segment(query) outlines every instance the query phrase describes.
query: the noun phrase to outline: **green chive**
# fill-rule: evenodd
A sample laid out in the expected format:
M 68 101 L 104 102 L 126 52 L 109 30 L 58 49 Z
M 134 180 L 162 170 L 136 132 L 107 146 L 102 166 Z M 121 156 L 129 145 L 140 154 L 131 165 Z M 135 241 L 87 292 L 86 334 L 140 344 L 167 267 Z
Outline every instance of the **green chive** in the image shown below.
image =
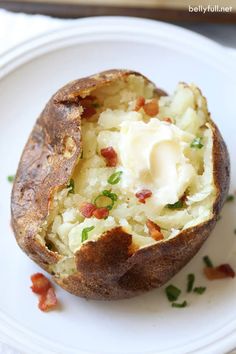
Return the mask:
M 82 150 L 80 158 L 83 159 L 83 154 L 84 156 L 83 150 Z
M 98 200 L 103 197 L 106 197 L 110 199 L 111 200 L 111 204 L 109 204 L 105 206 L 103 207 L 105 207 L 109 210 L 111 210 L 113 207 L 116 200 L 117 202 L 118 196 L 114 193 L 112 193 L 112 192 L 108 190 L 105 190 L 95 198 L 94 203 L 96 207 L 100 207 L 97 204 Z
M 91 105 L 95 108 L 99 108 L 100 107 L 99 103 L 94 103 Z
M 168 299 L 168 300 L 172 302 L 172 301 L 176 301 L 178 298 L 181 292 L 181 290 L 176 287 L 172 285 L 169 285 L 169 286 L 165 288 L 165 292 Z
M 67 188 L 69 189 L 69 193 L 70 193 L 74 194 L 75 192 L 75 184 L 73 179 L 70 179 L 69 184 L 68 182 Z
M 82 243 L 88 239 L 88 233 L 94 229 L 94 226 L 92 226 L 90 227 L 84 228 L 82 231 L 81 241 Z
M 167 204 L 167 207 L 170 209 L 177 209 L 182 208 L 184 203 L 183 202 L 181 199 L 180 200 L 173 204 Z
M 109 177 L 107 181 L 108 183 L 114 185 L 119 183 L 121 179 L 121 176 L 123 172 L 122 171 L 118 171 L 116 172 Z
M 211 267 L 212 268 L 213 267 L 213 263 L 212 262 L 208 256 L 204 256 L 203 259 L 203 260 L 207 267 Z
M 179 308 L 183 308 L 187 306 L 187 302 L 185 301 L 181 302 L 183 303 L 174 303 L 176 302 L 172 303 L 172 307 Z
M 235 199 L 234 195 L 228 195 L 226 199 L 226 202 L 230 202 L 234 201 L 234 197 Z
M 200 294 L 200 295 L 204 293 L 206 289 L 206 287 L 195 287 L 193 291 L 198 294 Z
M 236 234 L 236 229 L 234 229 L 234 234 Z
M 202 143 L 202 138 L 200 137 L 198 137 L 194 139 L 193 140 L 190 145 L 191 148 L 197 149 L 201 149 L 204 145 Z
M 193 273 L 189 273 L 191 274 L 188 274 L 187 279 L 188 279 L 187 288 L 187 292 L 191 292 L 193 288 L 193 286 L 195 279 L 195 275 Z
M 8 182 L 13 183 L 15 178 L 15 175 L 9 175 L 7 178 Z

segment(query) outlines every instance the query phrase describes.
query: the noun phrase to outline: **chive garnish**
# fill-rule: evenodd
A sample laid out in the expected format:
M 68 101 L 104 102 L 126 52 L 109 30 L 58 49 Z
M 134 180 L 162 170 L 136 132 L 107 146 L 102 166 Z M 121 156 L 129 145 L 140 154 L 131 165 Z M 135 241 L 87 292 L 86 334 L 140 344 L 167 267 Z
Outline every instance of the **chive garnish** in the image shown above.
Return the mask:
M 73 193 L 74 195 L 75 191 L 74 188 L 75 190 L 75 184 L 73 179 L 70 179 L 69 184 L 68 182 L 67 188 L 69 189 L 69 193 Z
M 182 303 L 174 303 L 176 302 L 172 303 L 172 307 L 179 308 L 183 308 L 187 306 L 187 301 L 183 301 Z
M 229 202 L 234 201 L 234 197 L 235 199 L 234 195 L 228 195 L 226 199 L 226 202 Z
M 167 207 L 170 209 L 177 209 L 182 208 L 184 203 L 183 202 L 181 199 L 180 200 L 173 204 L 167 204 Z
M 111 201 L 111 203 L 107 205 L 106 205 L 102 207 L 106 207 L 109 211 L 110 210 L 113 208 L 115 201 L 117 201 L 118 197 L 115 193 L 112 193 L 112 192 L 108 190 L 105 190 L 95 198 L 94 203 L 96 207 L 99 207 L 99 205 L 97 205 L 99 199 L 105 197 L 109 198 Z
M 236 229 L 234 229 L 234 234 L 236 234 Z
M 198 294 L 200 294 L 200 295 L 204 293 L 206 289 L 206 287 L 195 287 L 193 291 Z
M 100 107 L 99 103 L 94 103 L 92 104 L 93 108 L 99 108 Z
M 201 137 L 197 137 L 194 139 L 193 140 L 190 145 L 191 148 L 200 149 L 204 146 L 202 143 L 202 139 Z
M 88 233 L 94 229 L 94 226 L 92 226 L 90 227 L 84 228 L 82 231 L 81 241 L 82 243 L 88 239 Z
M 191 292 L 193 288 L 193 286 L 195 279 L 195 275 L 193 273 L 189 273 L 191 274 L 188 274 L 187 279 L 188 283 L 187 281 L 187 292 Z
M 114 173 L 108 178 L 107 182 L 110 184 L 114 185 L 119 183 L 121 178 L 121 176 L 123 172 L 122 171 L 118 171 Z
M 203 260 L 207 267 L 211 267 L 212 268 L 213 267 L 213 263 L 212 262 L 208 256 L 204 256 L 203 259 Z
M 8 182 L 12 183 L 13 181 L 14 183 L 15 175 L 9 175 L 7 178 Z
M 169 286 L 165 288 L 165 292 L 168 299 L 168 300 L 172 302 L 172 301 L 176 301 L 178 298 L 181 292 L 181 290 L 176 287 L 172 285 L 169 285 Z

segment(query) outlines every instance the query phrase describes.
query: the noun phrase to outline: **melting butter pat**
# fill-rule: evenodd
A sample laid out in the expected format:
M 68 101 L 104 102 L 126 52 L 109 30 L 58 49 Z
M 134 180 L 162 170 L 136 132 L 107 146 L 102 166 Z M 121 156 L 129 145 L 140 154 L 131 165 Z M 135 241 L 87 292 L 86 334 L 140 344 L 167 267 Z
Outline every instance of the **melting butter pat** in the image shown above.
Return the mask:
M 129 181 L 132 180 L 133 188 L 143 187 L 150 188 L 159 203 L 163 205 L 177 202 L 193 179 L 196 175 L 196 171 L 188 159 L 184 154 L 184 150 L 189 144 L 193 138 L 192 134 L 184 132 L 174 125 L 163 122 L 156 118 L 152 118 L 147 124 L 142 121 L 126 121 L 121 123 L 120 140 L 120 158 L 124 169 L 128 174 Z

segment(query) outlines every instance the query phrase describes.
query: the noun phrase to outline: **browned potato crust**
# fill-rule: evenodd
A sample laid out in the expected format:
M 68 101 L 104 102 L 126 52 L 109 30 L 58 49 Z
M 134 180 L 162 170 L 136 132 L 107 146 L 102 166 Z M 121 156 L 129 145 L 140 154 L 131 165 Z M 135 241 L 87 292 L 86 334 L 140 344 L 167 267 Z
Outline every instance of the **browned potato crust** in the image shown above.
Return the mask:
M 77 98 L 91 94 L 96 89 L 131 74 L 142 75 L 134 72 L 122 70 L 111 70 L 92 76 L 71 82 L 56 93 L 50 100 L 36 122 L 22 155 L 19 165 L 14 184 L 11 203 L 12 223 L 17 242 L 26 254 L 48 272 L 50 272 L 50 265 L 57 263 L 61 257 L 57 252 L 50 251 L 36 236 L 40 227 L 47 217 L 51 198 L 56 191 L 66 186 L 81 154 L 81 115 Z M 174 238 L 137 250 L 132 247 L 132 237 L 119 227 L 105 233 L 95 242 L 90 241 L 83 244 L 76 254 L 77 273 L 66 277 L 54 276 L 54 280 L 67 291 L 79 296 L 96 299 L 117 299 L 131 297 L 148 290 L 162 285 L 181 269 L 196 253 L 202 245 L 214 227 L 227 194 L 229 186 L 230 164 L 226 146 L 218 129 L 209 117 L 209 123 L 213 130 L 213 160 L 214 182 L 217 189 L 217 196 L 213 207 L 214 215 L 212 219 L 194 227 L 184 230 Z M 163 92 L 156 90 L 157 95 L 163 95 Z

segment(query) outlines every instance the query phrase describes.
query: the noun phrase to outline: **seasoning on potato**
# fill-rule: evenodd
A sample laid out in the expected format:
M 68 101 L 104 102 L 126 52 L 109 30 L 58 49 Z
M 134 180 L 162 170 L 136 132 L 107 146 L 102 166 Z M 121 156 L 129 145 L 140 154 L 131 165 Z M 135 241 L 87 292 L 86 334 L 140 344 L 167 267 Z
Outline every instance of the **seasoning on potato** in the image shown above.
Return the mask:
M 179 83 L 174 93 L 167 95 L 144 76 L 136 72 L 121 70 L 111 70 L 85 78 L 73 81 L 58 91 L 49 101 L 37 121 L 25 146 L 14 182 L 11 205 L 13 226 L 17 242 L 30 258 L 52 275 L 56 283 L 66 290 L 81 297 L 97 299 L 115 299 L 131 297 L 163 285 L 177 273 L 198 251 L 214 227 L 228 193 L 229 181 L 229 157 L 223 138 L 209 114 L 206 100 L 199 89 L 193 84 Z M 186 306 L 185 302 L 173 306 Z

